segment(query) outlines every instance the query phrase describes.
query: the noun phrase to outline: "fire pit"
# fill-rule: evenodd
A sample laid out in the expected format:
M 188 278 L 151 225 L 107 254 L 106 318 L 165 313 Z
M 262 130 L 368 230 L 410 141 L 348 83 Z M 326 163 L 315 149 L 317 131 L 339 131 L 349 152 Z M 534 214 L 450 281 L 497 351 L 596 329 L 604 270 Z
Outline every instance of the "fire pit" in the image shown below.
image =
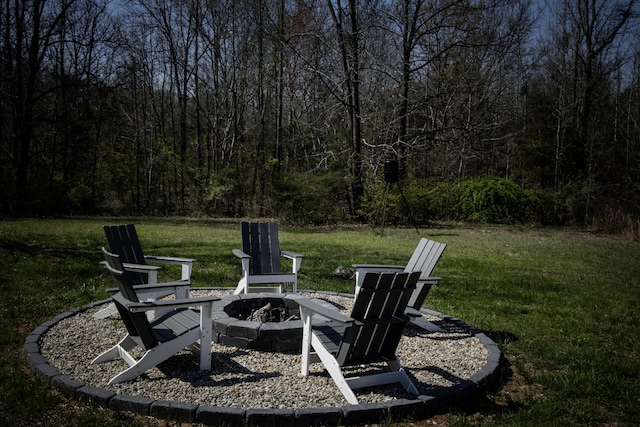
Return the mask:
M 243 294 L 224 298 L 215 305 L 212 324 L 214 341 L 226 346 L 231 346 L 245 349 L 289 353 L 296 353 L 301 351 L 302 327 L 297 299 L 303 297 L 283 294 Z

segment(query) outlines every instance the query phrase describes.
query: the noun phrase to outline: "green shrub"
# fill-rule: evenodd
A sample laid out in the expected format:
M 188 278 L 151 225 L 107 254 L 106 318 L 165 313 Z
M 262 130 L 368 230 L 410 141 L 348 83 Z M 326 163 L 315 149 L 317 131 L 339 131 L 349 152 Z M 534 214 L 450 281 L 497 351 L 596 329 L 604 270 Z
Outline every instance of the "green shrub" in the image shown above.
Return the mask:
M 526 219 L 529 206 L 529 199 L 527 193 L 517 184 L 509 180 L 496 177 L 488 176 L 477 179 L 467 180 L 461 183 L 462 191 L 458 205 L 458 210 L 464 220 L 475 222 L 496 223 L 513 223 Z
M 439 182 L 432 185 L 425 183 L 416 191 L 417 195 L 416 200 L 416 216 L 424 222 L 435 221 L 459 220 L 460 218 L 455 208 L 460 198 L 461 186 L 456 182 Z
M 462 221 L 507 224 L 522 222 L 542 224 L 557 224 L 562 219 L 563 205 L 556 203 L 556 197 L 550 192 L 523 188 L 511 180 L 495 177 L 484 177 L 459 181 L 434 183 L 426 180 L 406 179 L 398 185 L 394 184 L 389 190 L 386 206 L 386 223 L 400 225 L 416 225 L 423 226 L 435 221 Z M 367 186 L 360 215 L 374 225 L 382 221 L 386 184 L 378 182 Z
M 407 179 L 400 183 L 392 185 L 389 189 L 386 202 L 386 216 L 385 220 L 387 224 L 417 225 L 424 226 L 433 221 L 441 221 L 457 219 L 453 209 L 459 199 L 458 185 L 450 183 L 431 183 L 426 180 L 413 180 Z M 376 183 L 366 186 L 365 197 L 361 205 L 361 216 L 373 224 L 380 223 L 384 214 L 386 185 L 382 183 Z

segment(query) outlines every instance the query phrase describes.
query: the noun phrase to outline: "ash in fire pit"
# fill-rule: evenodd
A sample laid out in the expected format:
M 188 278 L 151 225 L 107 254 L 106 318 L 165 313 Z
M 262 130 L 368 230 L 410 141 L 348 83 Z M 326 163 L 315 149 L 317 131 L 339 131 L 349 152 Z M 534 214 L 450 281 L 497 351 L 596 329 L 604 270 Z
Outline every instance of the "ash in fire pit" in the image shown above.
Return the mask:
M 287 352 L 295 353 L 301 351 L 302 327 L 302 321 L 300 320 L 299 307 L 295 300 L 301 296 L 265 294 L 243 294 L 224 298 L 214 305 L 213 322 L 214 341 L 224 345 L 257 350 Z

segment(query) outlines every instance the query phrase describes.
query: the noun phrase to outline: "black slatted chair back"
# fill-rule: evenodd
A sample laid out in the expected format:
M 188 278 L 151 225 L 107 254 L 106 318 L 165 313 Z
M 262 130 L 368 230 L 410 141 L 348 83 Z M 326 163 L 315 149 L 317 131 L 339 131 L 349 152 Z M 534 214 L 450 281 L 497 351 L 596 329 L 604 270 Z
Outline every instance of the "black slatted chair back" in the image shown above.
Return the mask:
M 126 225 L 104 226 L 103 228 L 110 252 L 119 256 L 122 263 L 126 263 L 146 265 L 146 263 L 142 249 L 134 224 L 124 224 Z M 125 273 L 132 285 L 140 285 L 148 283 L 148 274 L 138 272 L 126 271 Z
M 250 274 L 255 275 L 277 273 L 281 272 L 279 239 L 277 223 L 273 222 L 264 223 L 246 222 L 241 222 L 242 247 L 242 251 L 251 256 L 250 269 Z
M 336 355 L 336 359 L 341 366 L 349 366 L 384 361 L 393 360 L 404 329 L 410 319 L 404 313 L 411 294 L 415 290 L 416 284 L 420 276 L 420 272 L 395 273 L 367 273 L 355 302 L 350 317 L 355 319 L 355 323 L 345 329 L 341 342 Z
M 145 313 L 133 313 L 128 310 L 125 305 L 126 301 L 133 302 L 140 302 L 132 285 L 124 271 L 119 255 L 111 253 L 104 249 L 102 249 L 106 262 L 106 266 L 116 287 L 119 289 L 119 293 L 111 296 L 130 336 L 136 340 L 145 350 L 156 346 L 159 343 L 155 336 Z

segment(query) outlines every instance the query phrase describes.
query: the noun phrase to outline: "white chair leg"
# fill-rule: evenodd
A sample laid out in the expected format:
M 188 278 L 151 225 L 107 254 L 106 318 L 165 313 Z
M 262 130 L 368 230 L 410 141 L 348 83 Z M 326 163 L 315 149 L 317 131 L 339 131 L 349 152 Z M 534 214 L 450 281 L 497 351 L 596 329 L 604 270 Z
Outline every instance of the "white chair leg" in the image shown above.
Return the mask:
M 408 392 L 414 395 L 419 395 L 419 393 L 417 389 L 404 370 L 405 369 L 401 369 L 399 372 L 401 373 L 400 381 L 401 383 L 407 391 Z
M 91 361 L 91 364 L 104 363 L 115 359 L 122 356 L 122 351 L 126 352 L 137 346 L 137 343 L 128 335 L 120 341 L 120 342 L 98 356 Z
M 302 346 L 301 353 L 302 351 L 301 372 L 301 376 L 307 376 L 309 372 L 311 341 L 310 337 L 312 330 L 312 312 L 308 310 L 303 307 L 300 307 L 300 313 L 303 323 L 303 329 Z
M 186 263 L 182 263 L 181 272 L 181 279 L 184 280 L 189 281 L 191 276 L 192 270 L 192 263 L 190 262 L 184 262 Z
M 183 286 L 179 286 L 175 288 L 175 298 L 178 299 L 188 299 L 189 297 L 190 289 L 190 285 L 191 284 Z
M 399 374 L 398 380 L 404 387 L 408 392 L 417 395 L 419 394 L 418 390 L 408 376 L 406 372 L 402 367 L 401 363 L 397 355 L 394 360 L 389 360 L 387 363 L 391 371 Z
M 312 334 L 311 343 L 313 348 L 337 386 L 349 404 L 358 405 L 358 400 L 343 374 L 341 368 L 334 357 L 326 349 L 316 336 Z
M 150 363 L 146 363 L 147 361 L 146 357 L 150 351 L 147 351 L 138 362 L 132 365 L 127 369 L 121 372 L 109 380 L 108 385 L 116 384 L 132 380 L 143 373 L 147 370 L 154 366 Z
M 131 367 L 115 376 L 109 381 L 108 385 L 129 381 L 144 373 L 188 346 L 195 341 L 194 337 L 200 334 L 200 330 L 194 330 L 166 343 L 160 344 L 146 351 L 142 357 L 136 361 L 132 360 L 133 364 L 128 361 Z
M 212 313 L 213 309 L 211 303 L 207 304 L 203 304 L 200 313 L 200 370 L 211 370 L 211 352 L 212 330 Z
M 244 278 L 240 279 L 234 293 L 236 295 L 249 292 L 248 291 L 248 287 L 246 278 L 242 277 Z

